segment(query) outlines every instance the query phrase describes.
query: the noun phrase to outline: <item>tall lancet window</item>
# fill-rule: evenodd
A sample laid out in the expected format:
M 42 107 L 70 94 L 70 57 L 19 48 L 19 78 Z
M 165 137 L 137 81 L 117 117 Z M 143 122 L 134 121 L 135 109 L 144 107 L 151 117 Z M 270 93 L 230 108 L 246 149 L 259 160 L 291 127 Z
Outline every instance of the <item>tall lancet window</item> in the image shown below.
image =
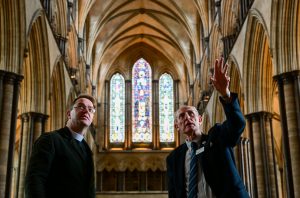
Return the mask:
M 173 80 L 171 76 L 169 74 L 165 73 L 160 77 L 159 82 L 159 126 L 160 142 L 174 142 L 174 101 L 173 84 Z
M 123 76 L 118 73 L 111 78 L 110 87 L 110 142 L 113 143 L 121 143 L 125 141 L 125 84 Z
M 149 64 L 142 57 L 134 64 L 132 72 L 132 77 L 133 81 L 132 86 L 132 95 L 133 105 L 132 117 L 133 115 L 132 124 L 132 142 L 142 142 L 147 143 L 152 142 L 152 128 L 151 105 L 152 101 L 151 94 L 152 90 L 151 83 L 152 83 L 151 76 L 151 68 Z

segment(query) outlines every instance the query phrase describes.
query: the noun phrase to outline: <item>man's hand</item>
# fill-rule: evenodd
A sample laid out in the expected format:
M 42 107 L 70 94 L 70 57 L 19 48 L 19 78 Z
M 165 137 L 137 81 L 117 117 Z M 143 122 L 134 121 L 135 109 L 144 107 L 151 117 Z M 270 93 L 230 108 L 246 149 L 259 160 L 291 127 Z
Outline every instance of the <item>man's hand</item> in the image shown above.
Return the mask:
M 210 78 L 213 84 L 216 89 L 221 95 L 221 96 L 226 98 L 231 96 L 230 95 L 229 86 L 230 78 L 227 74 L 228 67 L 228 63 L 224 65 L 224 60 L 222 56 L 220 59 L 216 59 L 214 67 L 214 73 L 212 77 Z

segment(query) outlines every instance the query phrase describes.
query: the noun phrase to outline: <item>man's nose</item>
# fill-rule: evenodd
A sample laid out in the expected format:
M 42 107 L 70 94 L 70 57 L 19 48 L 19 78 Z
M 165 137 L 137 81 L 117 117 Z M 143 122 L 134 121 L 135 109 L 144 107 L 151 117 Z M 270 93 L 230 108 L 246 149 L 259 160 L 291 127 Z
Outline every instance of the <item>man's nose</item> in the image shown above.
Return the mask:
M 189 119 L 190 117 L 191 116 L 187 113 L 189 112 L 185 112 L 184 117 L 184 119 Z
M 88 107 L 84 107 L 83 112 L 89 112 L 89 111 Z

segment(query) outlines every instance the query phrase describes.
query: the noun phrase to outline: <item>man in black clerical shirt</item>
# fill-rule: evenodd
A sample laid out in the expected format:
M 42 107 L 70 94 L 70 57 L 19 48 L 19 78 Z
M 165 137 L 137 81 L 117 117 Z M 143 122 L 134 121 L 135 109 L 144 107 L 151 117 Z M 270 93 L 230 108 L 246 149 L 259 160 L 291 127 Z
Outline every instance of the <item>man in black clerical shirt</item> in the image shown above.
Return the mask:
M 42 134 L 35 143 L 33 149 L 29 163 L 25 180 L 25 197 L 30 198 L 64 198 L 68 197 L 77 198 L 95 198 L 94 173 L 94 166 L 92 152 L 88 145 L 84 140 L 84 136 L 93 119 L 95 111 L 95 99 L 89 95 L 84 94 L 78 96 L 73 102 L 70 108 L 67 112 L 67 123 L 65 127 L 55 131 Z

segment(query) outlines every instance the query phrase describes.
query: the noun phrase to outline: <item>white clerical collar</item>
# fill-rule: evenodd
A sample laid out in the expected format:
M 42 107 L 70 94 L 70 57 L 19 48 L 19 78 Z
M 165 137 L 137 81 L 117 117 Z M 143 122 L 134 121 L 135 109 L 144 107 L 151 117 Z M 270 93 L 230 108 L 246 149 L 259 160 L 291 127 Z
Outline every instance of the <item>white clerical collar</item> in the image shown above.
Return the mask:
M 80 142 L 84 139 L 84 136 L 80 134 L 75 132 L 71 129 L 69 127 L 67 128 L 71 131 L 72 137 Z

